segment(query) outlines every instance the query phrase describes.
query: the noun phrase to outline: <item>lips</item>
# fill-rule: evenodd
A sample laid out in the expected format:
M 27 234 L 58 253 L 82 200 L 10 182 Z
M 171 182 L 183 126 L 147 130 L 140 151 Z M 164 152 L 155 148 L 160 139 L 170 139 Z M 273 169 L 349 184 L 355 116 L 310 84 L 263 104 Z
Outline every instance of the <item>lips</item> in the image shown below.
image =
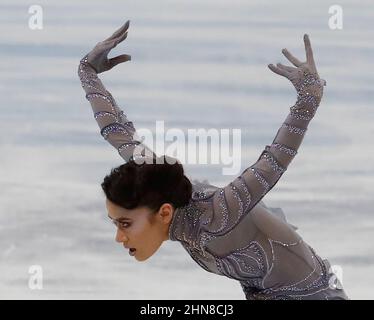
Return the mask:
M 132 257 L 133 256 L 135 255 L 136 248 L 130 247 L 124 244 L 123 245 L 125 249 L 129 249 L 129 253 Z
M 129 254 L 132 256 L 134 256 L 136 251 L 136 249 L 134 248 L 130 248 L 129 250 Z

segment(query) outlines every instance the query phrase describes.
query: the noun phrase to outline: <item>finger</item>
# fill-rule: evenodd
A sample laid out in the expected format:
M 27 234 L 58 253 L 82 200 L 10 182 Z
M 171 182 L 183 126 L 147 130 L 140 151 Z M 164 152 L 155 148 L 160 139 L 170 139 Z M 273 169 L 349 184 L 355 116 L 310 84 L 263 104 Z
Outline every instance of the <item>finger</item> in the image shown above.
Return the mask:
M 124 54 L 113 58 L 109 59 L 109 63 L 111 68 L 115 66 L 120 63 L 121 63 L 132 60 L 131 59 L 131 55 Z
M 291 63 L 297 67 L 298 67 L 303 63 L 300 61 L 290 53 L 287 49 L 283 49 L 282 52 L 285 56 Z
M 122 33 L 128 30 L 130 21 L 129 19 L 126 23 L 113 33 L 110 37 L 105 40 L 105 41 L 112 40 L 117 37 Z
M 304 40 L 306 55 L 307 63 L 312 66 L 315 67 L 315 64 L 312 49 L 309 37 L 307 34 L 304 34 Z
M 123 41 L 127 37 L 128 33 L 127 32 L 123 34 L 122 34 L 118 37 L 111 40 L 105 41 L 105 46 L 109 47 L 111 49 L 117 46 L 117 44 Z
M 100 49 L 101 51 L 106 53 L 107 55 L 115 46 L 116 45 L 114 41 L 113 40 L 110 42 L 105 42 L 101 44 Z
M 128 33 L 126 32 L 122 34 L 117 38 L 116 37 L 117 42 L 115 43 L 117 44 L 121 42 L 127 38 Z
M 127 38 L 127 32 L 124 33 L 119 36 L 119 37 L 115 38 L 109 42 L 112 44 L 113 44 L 113 48 L 118 44 Z
M 296 70 L 296 68 L 284 65 L 280 63 L 277 63 L 277 67 L 284 70 L 288 72 L 292 72 Z
M 287 78 L 288 74 L 288 72 L 277 67 L 272 64 L 269 64 L 268 66 L 270 70 L 274 71 L 273 72 L 278 74 Z
M 121 32 L 125 29 L 125 25 L 122 26 L 111 35 L 111 36 L 104 40 L 105 41 L 113 40 L 113 39 L 121 34 Z

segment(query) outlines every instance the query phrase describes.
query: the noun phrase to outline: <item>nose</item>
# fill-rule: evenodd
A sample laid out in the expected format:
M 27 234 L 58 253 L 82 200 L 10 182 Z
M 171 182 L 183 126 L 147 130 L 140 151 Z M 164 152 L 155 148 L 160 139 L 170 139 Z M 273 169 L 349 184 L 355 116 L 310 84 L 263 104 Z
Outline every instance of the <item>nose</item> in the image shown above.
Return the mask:
M 115 236 L 115 241 L 119 243 L 127 242 L 128 240 L 127 236 L 125 235 L 124 231 L 119 228 L 117 228 L 116 237 Z

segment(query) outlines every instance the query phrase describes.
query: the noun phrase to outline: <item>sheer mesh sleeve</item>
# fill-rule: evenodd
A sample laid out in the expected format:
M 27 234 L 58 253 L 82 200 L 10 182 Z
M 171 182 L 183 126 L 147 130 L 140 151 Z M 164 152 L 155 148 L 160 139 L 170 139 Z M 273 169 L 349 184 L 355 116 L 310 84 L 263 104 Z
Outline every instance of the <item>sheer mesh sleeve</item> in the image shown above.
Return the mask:
M 243 171 L 240 176 L 226 186 L 217 190 L 213 199 L 213 210 L 211 219 L 208 225 L 210 231 L 219 234 L 223 234 L 231 230 L 242 218 L 246 214 L 272 189 L 287 169 L 289 165 L 296 155 L 306 133 L 309 122 L 313 117 L 322 97 L 321 90 L 323 86 L 318 78 L 315 78 L 311 75 L 306 74 L 300 86 L 298 92 L 298 97 L 295 105 L 290 108 L 290 112 L 278 131 L 271 145 L 267 145 L 255 163 Z
M 152 158 L 155 154 L 141 142 L 134 137 L 136 131 L 132 122 L 128 120 L 126 115 L 124 113 L 118 106 L 115 100 L 110 93 L 106 89 L 97 75 L 95 70 L 87 61 L 87 55 L 80 62 L 78 70 L 78 74 L 83 88 L 86 94 L 86 98 L 90 103 L 96 120 L 100 130 L 100 134 L 115 148 L 116 148 L 120 156 L 127 162 L 136 155 L 135 149 L 141 153 L 141 155 L 150 155 Z

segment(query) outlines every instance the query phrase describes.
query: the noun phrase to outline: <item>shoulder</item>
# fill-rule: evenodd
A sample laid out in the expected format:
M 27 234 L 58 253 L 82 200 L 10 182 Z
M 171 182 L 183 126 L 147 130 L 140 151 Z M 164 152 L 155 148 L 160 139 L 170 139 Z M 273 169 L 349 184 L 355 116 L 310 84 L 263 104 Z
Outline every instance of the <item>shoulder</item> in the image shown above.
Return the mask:
M 200 181 L 196 179 L 192 180 L 192 195 L 191 200 L 194 202 L 201 200 L 207 200 L 212 197 L 219 188 L 218 187 L 211 184 L 206 180 Z

